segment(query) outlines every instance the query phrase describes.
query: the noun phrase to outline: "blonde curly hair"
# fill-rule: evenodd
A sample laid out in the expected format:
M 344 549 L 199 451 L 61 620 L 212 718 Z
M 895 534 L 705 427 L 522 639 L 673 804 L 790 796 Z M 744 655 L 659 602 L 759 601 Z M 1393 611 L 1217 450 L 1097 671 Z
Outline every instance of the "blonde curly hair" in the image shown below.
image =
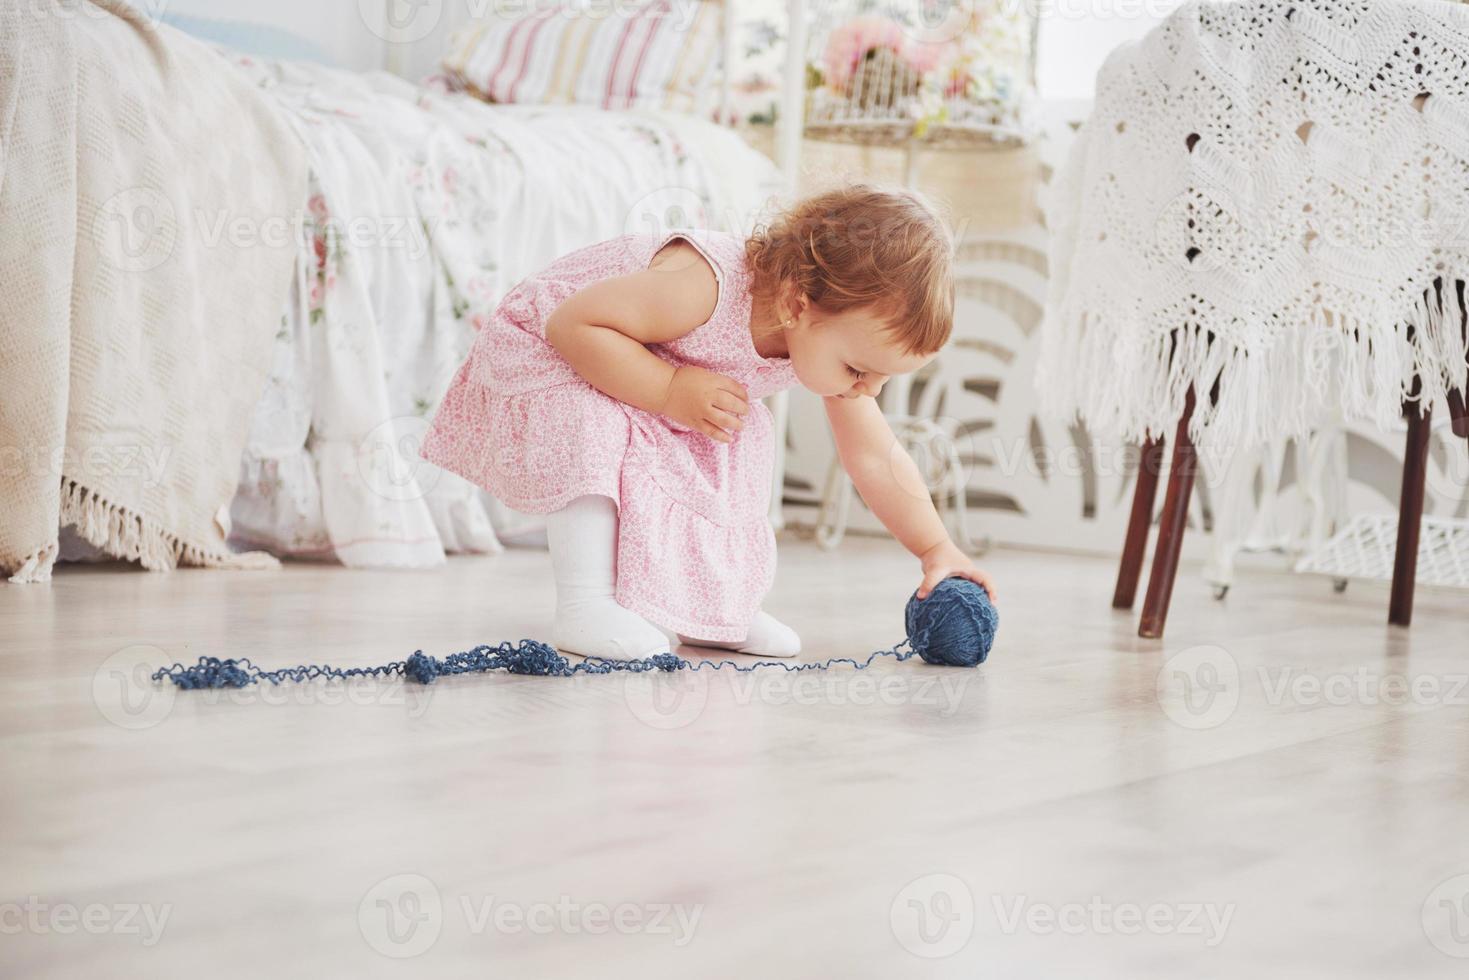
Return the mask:
M 953 262 L 954 238 L 942 216 L 923 195 L 907 189 L 855 184 L 806 197 L 748 236 L 745 256 L 753 276 L 752 290 L 758 301 L 770 303 L 789 291 L 805 295 L 822 314 L 868 309 L 887 323 L 888 331 L 905 354 L 922 356 L 938 352 L 951 336 L 954 306 Z

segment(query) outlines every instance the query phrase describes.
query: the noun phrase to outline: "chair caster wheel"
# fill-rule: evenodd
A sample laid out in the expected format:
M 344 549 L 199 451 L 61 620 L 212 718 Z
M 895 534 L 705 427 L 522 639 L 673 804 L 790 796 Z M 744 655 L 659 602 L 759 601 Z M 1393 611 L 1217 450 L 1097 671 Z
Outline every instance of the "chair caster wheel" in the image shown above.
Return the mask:
M 1217 584 L 1213 586 L 1213 597 L 1217 600 L 1222 600 L 1226 597 L 1231 585 L 1226 584 Z
M 1349 580 L 1345 578 L 1333 579 L 1332 585 L 1333 591 L 1338 594 L 1344 593 L 1348 586 Z

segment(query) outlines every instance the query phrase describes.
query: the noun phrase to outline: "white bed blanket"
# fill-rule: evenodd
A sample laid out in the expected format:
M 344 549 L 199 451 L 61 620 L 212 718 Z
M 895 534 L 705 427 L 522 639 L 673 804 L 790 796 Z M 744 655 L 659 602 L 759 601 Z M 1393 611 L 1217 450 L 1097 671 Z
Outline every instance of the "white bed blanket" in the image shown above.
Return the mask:
M 201 42 L 153 24 L 122 0 L 0 2 L 0 455 L 0 567 L 20 583 L 46 580 L 59 553 L 58 529 L 64 525 L 107 554 L 163 571 L 179 564 L 274 568 L 268 555 L 235 555 L 225 546 L 237 462 L 269 362 L 272 317 L 282 301 L 292 256 L 288 241 L 272 245 L 249 232 L 295 205 L 305 184 L 305 155 L 274 108 Z

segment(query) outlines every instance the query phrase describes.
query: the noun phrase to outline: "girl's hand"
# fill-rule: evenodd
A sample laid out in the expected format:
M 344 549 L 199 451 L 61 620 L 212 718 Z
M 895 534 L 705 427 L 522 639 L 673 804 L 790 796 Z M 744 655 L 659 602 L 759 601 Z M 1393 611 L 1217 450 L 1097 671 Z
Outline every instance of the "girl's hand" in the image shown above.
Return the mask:
M 743 428 L 745 416 L 749 410 L 746 389 L 737 380 L 694 366 L 686 366 L 677 368 L 670 383 L 661 414 L 722 442 L 732 442 L 736 433 Z
M 992 604 L 997 604 L 997 594 L 991 577 L 985 572 L 977 568 L 968 557 L 950 540 L 946 538 L 920 556 L 924 577 L 917 591 L 919 600 L 926 599 L 936 586 L 947 577 L 956 576 L 968 579 L 980 585 L 985 589 Z

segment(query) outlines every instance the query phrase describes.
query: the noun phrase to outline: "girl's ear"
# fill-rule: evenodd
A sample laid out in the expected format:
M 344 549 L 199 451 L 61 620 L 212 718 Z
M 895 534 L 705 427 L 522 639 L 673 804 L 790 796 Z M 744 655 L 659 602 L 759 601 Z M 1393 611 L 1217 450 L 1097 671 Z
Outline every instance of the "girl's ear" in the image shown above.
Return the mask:
M 804 293 L 795 292 L 794 288 L 789 288 L 787 294 L 787 300 L 783 316 L 786 320 L 786 328 L 794 326 L 796 321 L 811 308 L 812 304 Z

